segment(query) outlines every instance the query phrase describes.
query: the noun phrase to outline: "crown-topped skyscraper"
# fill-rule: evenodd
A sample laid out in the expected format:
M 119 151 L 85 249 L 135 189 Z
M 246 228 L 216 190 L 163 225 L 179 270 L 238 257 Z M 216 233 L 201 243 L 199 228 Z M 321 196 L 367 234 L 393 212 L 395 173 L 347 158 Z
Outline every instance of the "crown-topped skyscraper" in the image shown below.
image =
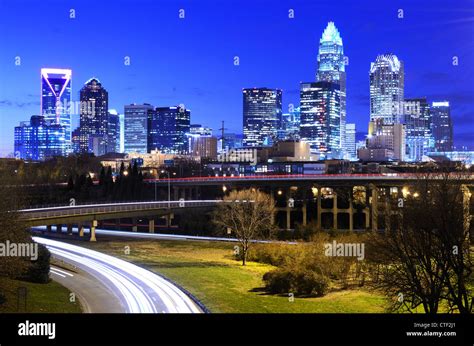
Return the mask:
M 318 63 L 316 74 L 316 80 L 335 83 L 339 85 L 340 95 L 340 133 L 341 139 L 340 143 L 342 151 L 344 147 L 346 116 L 346 82 L 345 63 L 342 39 L 338 30 L 333 22 L 329 22 L 321 37 L 319 45 L 319 50 L 317 59 Z

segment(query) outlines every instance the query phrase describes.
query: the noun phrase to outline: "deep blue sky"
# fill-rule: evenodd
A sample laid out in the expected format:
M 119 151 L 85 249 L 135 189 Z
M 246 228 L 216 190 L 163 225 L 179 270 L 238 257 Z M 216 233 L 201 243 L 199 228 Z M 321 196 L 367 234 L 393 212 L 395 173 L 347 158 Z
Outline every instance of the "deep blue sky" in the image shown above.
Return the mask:
M 72 68 L 73 72 L 73 100 L 78 100 L 79 90 L 87 79 L 93 76 L 98 77 L 109 92 L 109 106 L 122 112 L 125 104 L 146 102 L 158 106 L 185 104 L 191 111 L 192 123 L 202 123 L 216 130 L 224 119 L 229 131 L 242 132 L 242 88 L 263 86 L 283 89 L 284 112 L 290 103 L 299 104 L 299 82 L 314 80 L 319 39 L 328 21 L 334 21 L 340 31 L 349 63 L 347 67 L 347 121 L 356 123 L 358 132 L 366 132 L 369 115 L 369 91 L 368 74 L 370 63 L 380 53 L 394 52 L 405 64 L 405 97 L 428 97 L 430 101 L 445 100 L 451 101 L 456 145 L 467 145 L 474 149 L 474 1 L 416 0 L 333 1 L 303 0 L 176 1 L 144 0 L 130 1 L 0 0 L 0 157 L 13 152 L 13 127 L 40 111 L 40 67 Z M 185 19 L 178 19 L 178 9 L 185 9 Z M 131 66 L 124 66 L 124 56 L 131 56 Z M 69 19 L 70 8 L 76 9 L 76 19 Z M 459 66 L 452 66 L 452 56 L 459 57 Z M 295 19 L 288 19 L 289 8 L 295 10 Z M 240 56 L 240 66 L 234 66 L 233 56 Z M 404 9 L 404 19 L 398 19 L 398 9 Z M 15 66 L 15 56 L 21 56 L 21 66 Z

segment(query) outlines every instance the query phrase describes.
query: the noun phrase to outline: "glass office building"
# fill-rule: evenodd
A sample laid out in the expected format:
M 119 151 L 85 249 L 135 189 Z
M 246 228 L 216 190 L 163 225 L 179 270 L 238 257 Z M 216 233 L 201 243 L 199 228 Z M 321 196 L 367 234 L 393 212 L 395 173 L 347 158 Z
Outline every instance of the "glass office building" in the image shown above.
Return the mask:
M 429 104 L 425 98 L 412 98 L 404 100 L 404 117 L 405 133 L 406 153 L 405 160 L 412 162 L 421 162 L 424 156 L 434 148 L 434 140 L 432 132 L 432 123 Z
M 120 151 L 121 130 L 120 121 L 120 116 L 115 109 L 110 109 L 108 112 L 108 129 L 107 134 L 108 138 L 107 143 L 107 153 L 113 153 L 111 152 L 119 153 Z
M 97 78 L 90 78 L 84 85 L 80 92 L 80 151 L 84 153 L 93 153 L 97 156 L 103 155 L 107 152 L 108 120 L 108 93 Z
M 148 137 L 149 125 L 148 127 L 149 120 L 152 116 L 155 108 L 149 104 L 138 105 L 136 104 L 133 104 L 124 106 L 124 153 L 141 153 L 143 154 L 148 152 Z
M 450 105 L 448 101 L 444 101 L 442 102 L 432 102 L 431 113 L 432 113 L 433 131 L 433 135 L 435 143 L 435 151 L 440 152 L 448 152 L 453 150 L 453 126 L 450 111 Z
M 277 136 L 277 131 L 280 126 L 282 110 L 282 91 L 278 89 L 258 88 L 243 89 L 243 135 L 244 133 L 243 144 L 244 147 L 251 147 L 272 145 L 273 141 Z
M 190 110 L 178 105 L 177 107 L 157 107 L 150 115 L 148 126 L 148 149 L 149 151 L 157 149 L 164 153 L 184 154 L 188 153 L 188 135 L 190 131 Z
M 65 130 L 65 140 L 61 155 L 65 155 L 71 151 L 71 110 L 72 82 L 72 71 L 68 69 L 42 68 L 41 71 L 41 114 L 48 123 L 64 126 Z
M 45 116 L 35 115 L 31 117 L 30 122 L 23 122 L 14 129 L 14 149 L 16 158 L 25 160 L 40 161 L 56 156 L 60 156 L 64 155 L 64 149 L 66 141 L 66 127 L 50 121 L 45 120 Z
M 301 141 L 309 142 L 312 154 L 319 154 L 321 158 L 340 158 L 342 152 L 340 127 L 341 129 L 340 114 L 340 87 L 338 83 L 324 82 L 317 82 L 315 83 L 301 83 L 300 96 L 300 114 L 301 119 L 300 132 Z
M 329 22 L 323 33 L 319 43 L 319 50 L 317 59 L 318 63 L 316 75 L 316 81 L 324 81 L 336 83 L 339 85 L 340 110 L 340 134 L 341 148 L 345 148 L 344 142 L 346 137 L 345 135 L 346 115 L 346 80 L 345 63 L 343 46 L 343 42 L 340 34 L 334 22 Z
M 384 124 L 391 124 L 402 122 L 404 94 L 404 69 L 403 62 L 398 59 L 396 55 L 390 54 L 376 56 L 376 61 L 371 63 L 370 72 L 370 121 L 375 121 L 382 118 Z

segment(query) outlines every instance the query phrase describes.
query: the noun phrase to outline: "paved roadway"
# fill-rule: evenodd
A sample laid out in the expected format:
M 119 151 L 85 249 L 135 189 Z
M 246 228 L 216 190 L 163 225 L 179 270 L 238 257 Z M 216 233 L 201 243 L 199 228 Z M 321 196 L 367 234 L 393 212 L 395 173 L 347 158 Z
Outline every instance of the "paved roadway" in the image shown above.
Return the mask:
M 36 242 L 46 245 L 54 257 L 78 268 L 78 272 L 74 273 L 53 266 L 51 272 L 54 279 L 77 293 L 87 310 L 95 312 L 159 313 L 198 313 L 202 312 L 199 306 L 187 295 L 172 283 L 149 271 L 126 261 L 92 250 L 62 242 L 39 237 L 32 237 Z M 114 297 L 101 302 L 105 295 L 112 293 Z

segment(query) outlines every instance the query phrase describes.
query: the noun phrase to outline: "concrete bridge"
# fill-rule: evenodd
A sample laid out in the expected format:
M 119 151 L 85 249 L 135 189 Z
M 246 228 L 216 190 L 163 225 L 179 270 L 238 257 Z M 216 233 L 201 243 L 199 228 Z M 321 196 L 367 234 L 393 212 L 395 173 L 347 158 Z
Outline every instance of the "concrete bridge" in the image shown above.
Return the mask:
M 66 225 L 68 234 L 72 234 L 73 225 L 77 225 L 79 236 L 84 236 L 84 227 L 90 228 L 90 241 L 96 241 L 95 230 L 99 221 L 121 218 L 131 218 L 144 217 L 148 218 L 150 233 L 154 232 L 155 224 L 155 218 L 165 216 L 168 226 L 174 214 L 178 209 L 189 208 L 194 208 L 213 207 L 223 201 L 215 200 L 197 200 L 189 201 L 181 200 L 179 201 L 166 201 L 119 203 L 78 205 L 53 207 L 48 207 L 19 210 L 20 217 L 29 227 L 38 226 L 47 226 L 47 231 L 51 231 L 51 226 L 56 225 L 56 232 L 62 232 L 62 225 Z M 136 222 L 132 229 L 136 232 Z

